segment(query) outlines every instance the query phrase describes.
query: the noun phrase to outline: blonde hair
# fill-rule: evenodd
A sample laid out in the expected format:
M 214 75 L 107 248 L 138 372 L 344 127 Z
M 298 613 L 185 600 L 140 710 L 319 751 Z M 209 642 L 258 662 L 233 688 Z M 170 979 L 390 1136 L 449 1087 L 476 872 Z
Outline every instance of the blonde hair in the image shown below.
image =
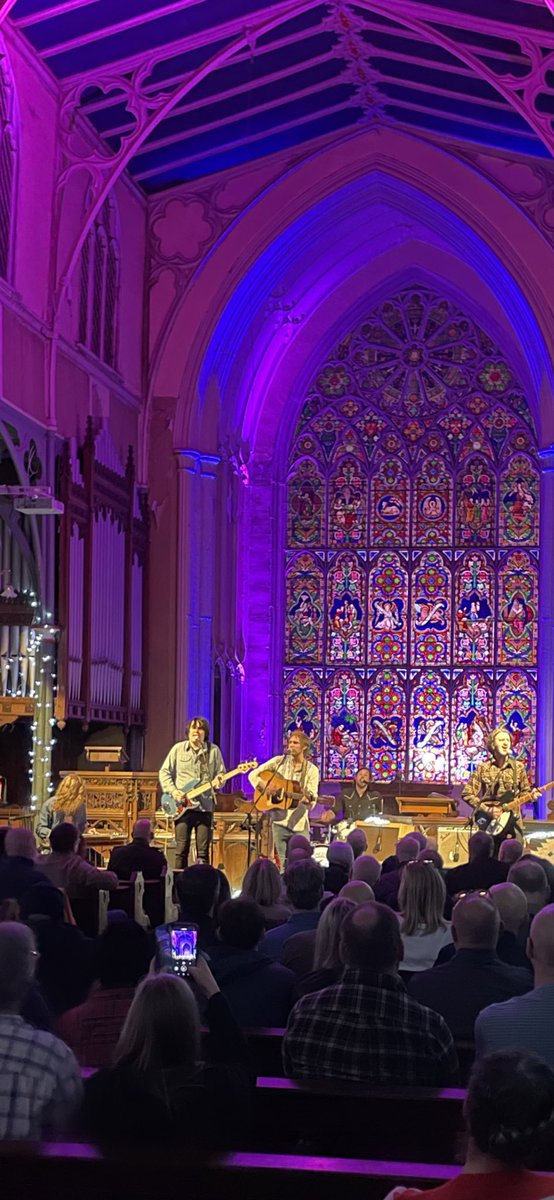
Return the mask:
M 200 1026 L 198 1010 L 192 991 L 184 980 L 173 975 L 161 973 L 148 976 L 139 984 L 125 1020 L 114 1054 L 114 1065 L 131 1066 L 141 1071 L 160 1070 L 174 1066 L 185 1067 L 192 1076 L 200 1057 Z
M 241 894 L 242 898 L 250 898 L 263 908 L 272 906 L 280 901 L 282 896 L 281 878 L 275 863 L 268 859 L 261 857 L 254 861 L 246 871 L 243 881 Z
M 313 964 L 313 970 L 319 970 L 333 968 L 340 966 L 342 962 L 339 952 L 339 945 L 342 926 L 347 915 L 357 907 L 354 901 L 344 898 L 336 898 L 327 905 L 322 914 L 317 927 Z
M 301 742 L 301 746 L 305 751 L 312 743 L 311 738 L 301 729 L 294 729 L 289 731 L 287 737 L 287 741 L 294 736 L 298 736 Z
M 79 775 L 75 772 L 69 772 L 60 783 L 55 794 L 53 806 L 53 811 L 63 811 L 66 820 L 70 819 L 84 803 L 84 785 Z
M 496 739 L 500 733 L 507 733 L 510 738 L 510 744 L 512 740 L 510 731 L 505 723 L 501 723 L 494 728 L 489 734 L 486 744 L 489 752 L 493 752 Z
M 438 869 L 433 864 L 421 860 L 405 864 L 403 871 L 398 896 L 399 907 L 402 915 L 401 924 L 401 932 L 408 936 L 414 935 L 423 927 L 426 933 L 432 933 L 446 925 L 443 914 L 446 897 L 446 889 L 444 881 Z

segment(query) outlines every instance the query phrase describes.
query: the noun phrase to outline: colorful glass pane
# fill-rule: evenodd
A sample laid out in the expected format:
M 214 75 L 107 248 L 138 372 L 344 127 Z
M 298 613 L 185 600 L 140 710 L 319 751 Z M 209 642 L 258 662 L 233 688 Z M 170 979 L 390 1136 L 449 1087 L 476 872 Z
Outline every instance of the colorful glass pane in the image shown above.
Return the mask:
M 330 459 L 337 445 L 339 436 L 344 427 L 344 423 L 341 417 L 331 411 L 327 411 L 311 423 L 310 431 L 319 442 L 320 446 L 323 451 L 326 458 Z
M 363 662 L 365 651 L 365 571 L 355 554 L 343 553 L 336 558 L 328 575 L 328 660 L 335 663 L 342 662 Z
M 536 779 L 536 682 L 526 673 L 516 670 L 506 672 L 498 688 L 496 706 L 496 722 L 505 724 L 511 733 L 513 750 L 516 756 L 523 759 L 531 780 Z
M 405 757 L 406 717 L 406 707 L 405 684 L 396 671 L 386 668 L 375 674 L 368 691 L 367 714 L 367 763 L 373 778 L 384 781 L 390 781 L 403 774 Z
M 454 658 L 457 663 L 476 663 L 480 664 L 492 662 L 494 655 L 494 581 L 492 564 L 484 554 L 477 552 L 467 552 L 460 561 L 456 573 L 455 628 Z
M 495 525 L 495 485 L 494 472 L 490 464 L 481 457 L 475 457 L 467 462 L 457 481 L 457 534 L 456 539 L 458 544 L 471 546 L 492 545 L 494 541 Z
M 286 585 L 287 621 L 287 636 L 286 661 L 291 664 L 301 659 L 320 662 L 322 655 L 323 572 L 320 564 L 314 555 L 306 553 L 298 556 L 288 568 Z
M 479 763 L 487 757 L 487 738 L 493 726 L 493 704 L 491 683 L 481 671 L 466 671 L 456 683 L 453 691 L 452 719 L 451 779 L 455 782 L 463 782 Z
M 422 664 L 441 664 L 446 662 L 449 656 L 450 634 L 450 583 L 451 573 L 442 555 L 433 550 L 417 558 L 415 571 L 413 572 L 412 623 L 412 653 L 414 662 Z
M 414 493 L 413 520 L 413 541 L 415 545 L 438 546 L 449 545 L 451 541 L 452 479 L 448 474 L 443 460 L 437 457 L 433 457 L 426 460 L 421 471 L 416 475 Z
M 343 460 L 338 469 L 331 477 L 330 484 L 329 511 L 329 541 L 332 546 L 356 546 L 363 545 L 366 537 L 367 523 L 366 515 L 367 505 L 367 480 L 361 463 L 350 457 Z
M 338 670 L 326 684 L 325 707 L 325 738 L 326 742 L 325 771 L 327 777 L 339 779 L 353 777 L 362 764 L 364 739 L 363 734 L 363 691 L 357 676 L 350 670 Z
M 370 518 L 371 530 L 371 543 L 377 546 L 403 546 L 408 544 L 409 516 L 409 482 L 401 462 L 395 458 L 387 458 L 382 463 L 377 474 L 372 478 L 371 487 Z
M 287 542 L 289 547 L 321 546 L 323 539 L 324 500 L 325 491 L 323 480 L 314 462 L 306 458 L 298 464 L 288 484 L 288 507 Z
M 410 734 L 410 777 L 417 781 L 438 782 L 446 781 L 448 776 L 449 720 L 449 699 L 445 675 L 436 671 L 428 670 L 418 673 L 411 693 Z
M 500 484 L 500 519 L 499 540 L 501 545 L 537 545 L 539 537 L 539 476 L 527 456 L 517 455 L 511 461 L 506 471 L 502 474 Z
M 538 629 L 537 624 L 538 602 L 538 574 L 536 564 L 530 555 L 523 551 L 516 551 L 504 557 L 499 574 L 499 649 L 498 658 L 500 663 L 510 665 L 526 664 L 533 665 L 536 660 Z
M 396 553 L 387 551 L 380 554 L 370 572 L 368 597 L 369 607 L 368 662 L 388 664 L 405 661 L 407 657 L 408 583 L 408 577 L 405 560 L 401 559 Z
M 321 744 L 320 738 L 321 730 L 320 722 L 321 681 L 312 671 L 305 669 L 299 669 L 288 676 L 284 690 L 284 731 L 286 736 L 300 728 L 312 741 L 312 754 L 316 762 L 320 760 Z

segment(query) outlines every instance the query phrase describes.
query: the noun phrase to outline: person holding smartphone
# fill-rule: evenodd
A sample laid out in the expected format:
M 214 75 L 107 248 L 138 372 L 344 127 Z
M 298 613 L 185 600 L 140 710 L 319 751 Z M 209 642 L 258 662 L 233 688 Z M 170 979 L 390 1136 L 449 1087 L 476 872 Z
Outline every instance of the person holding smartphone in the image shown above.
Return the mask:
M 203 717 L 192 717 L 186 728 L 184 741 L 176 743 L 169 752 L 159 772 L 159 778 L 163 793 L 161 803 L 164 811 L 175 818 L 176 868 L 181 869 L 187 867 L 193 831 L 196 837 L 196 850 L 199 861 L 208 863 L 212 833 L 213 813 L 215 806 L 215 790 L 221 785 L 225 767 L 220 748 L 209 740 L 210 732 L 208 721 Z M 187 802 L 187 790 L 205 781 L 212 785 L 193 801 Z

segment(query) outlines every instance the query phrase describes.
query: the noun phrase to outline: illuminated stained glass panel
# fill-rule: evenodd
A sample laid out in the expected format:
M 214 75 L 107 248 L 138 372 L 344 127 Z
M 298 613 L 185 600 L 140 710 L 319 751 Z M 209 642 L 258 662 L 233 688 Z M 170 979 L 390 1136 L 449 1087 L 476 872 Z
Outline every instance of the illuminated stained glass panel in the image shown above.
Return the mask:
M 371 542 L 377 546 L 405 546 L 408 542 L 409 520 L 409 482 L 402 463 L 397 458 L 388 458 L 382 462 L 377 474 L 372 478 L 371 491 L 370 520 L 371 526 Z
M 447 677 L 442 673 L 432 670 L 421 671 L 415 678 L 411 693 L 410 734 L 410 757 L 412 778 L 419 781 L 432 782 L 445 782 L 448 778 L 448 763 L 450 738 L 449 695 Z
M 536 744 L 537 702 L 536 681 L 527 673 L 519 670 L 507 671 L 501 680 L 496 699 L 496 722 L 505 724 L 511 733 L 514 752 L 525 762 L 531 783 L 536 777 L 535 751 Z
M 332 547 L 363 546 L 367 535 L 367 479 L 361 462 L 352 456 L 344 459 L 331 476 L 330 483 L 329 512 L 329 542 Z
M 496 485 L 493 467 L 485 458 L 476 456 L 468 461 L 458 476 L 457 485 L 457 544 L 464 546 L 493 546 L 495 538 Z
M 454 686 L 452 704 L 452 726 L 451 777 L 454 782 L 464 782 L 469 774 L 487 757 L 487 738 L 493 727 L 493 701 L 491 680 L 482 672 L 475 670 L 467 670 L 460 676 Z
M 367 710 L 367 745 L 366 764 L 369 768 L 373 778 L 389 782 L 403 773 L 405 758 L 406 728 L 406 682 L 400 678 L 398 672 L 386 667 L 372 677 L 368 691 Z
M 366 605 L 365 594 L 366 590 L 365 567 L 354 554 L 344 552 L 334 559 L 328 575 L 328 662 L 363 663 L 365 654 L 365 643 Z
M 364 699 L 363 689 L 357 676 L 351 670 L 339 670 L 326 682 L 325 695 L 325 732 L 326 750 L 325 773 L 327 777 L 340 779 L 353 777 L 363 763 L 364 755 L 364 729 L 363 725 Z
M 494 627 L 495 587 L 494 566 L 491 560 L 483 553 L 475 551 L 465 553 L 457 565 L 454 627 L 455 633 L 454 658 L 457 663 L 491 664 L 494 660 Z
M 368 661 L 372 663 L 393 664 L 407 661 L 408 603 L 409 584 L 406 560 L 394 552 L 385 551 L 378 556 L 369 574 L 369 595 L 370 599 L 368 657 Z
M 532 665 L 536 663 L 538 630 L 537 624 L 538 610 L 538 570 L 535 562 L 526 551 L 513 551 L 502 560 L 499 572 L 499 662 L 503 664 L 519 664 Z
M 320 546 L 323 541 L 324 499 L 325 493 L 324 484 L 319 470 L 314 461 L 305 458 L 297 464 L 289 481 L 288 494 L 287 544 L 291 547 Z
M 322 660 L 323 569 L 320 562 L 313 554 L 305 553 L 296 557 L 288 568 L 286 582 L 287 612 L 287 638 L 286 661 L 292 663 L 302 660 L 320 661 Z
M 416 475 L 414 483 L 413 527 L 413 540 L 415 545 L 434 546 L 446 546 L 452 543 L 452 475 L 442 458 L 433 456 L 427 459 L 422 468 Z
M 500 534 L 499 539 L 501 545 L 538 545 L 539 535 L 539 475 L 526 455 L 515 455 L 503 473 L 500 482 Z
M 412 645 L 413 661 L 422 664 L 445 664 L 449 658 L 450 636 L 451 572 L 442 555 L 434 550 L 417 557 L 412 577 Z
M 306 669 L 298 669 L 286 679 L 283 696 L 284 697 L 285 731 L 286 736 L 300 728 L 312 741 L 312 754 L 315 761 L 319 762 L 321 755 L 321 722 L 320 718 L 321 696 L 321 680 L 314 672 Z

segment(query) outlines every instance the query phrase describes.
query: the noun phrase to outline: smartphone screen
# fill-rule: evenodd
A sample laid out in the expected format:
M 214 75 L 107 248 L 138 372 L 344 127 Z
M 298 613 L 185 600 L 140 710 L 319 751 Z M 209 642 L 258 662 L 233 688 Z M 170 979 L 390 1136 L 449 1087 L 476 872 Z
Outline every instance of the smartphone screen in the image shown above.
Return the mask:
M 163 926 L 156 928 L 156 939 L 158 951 L 158 965 L 164 970 L 183 976 L 188 975 L 188 967 L 195 964 L 197 957 L 198 928 L 193 925 L 177 924 Z

